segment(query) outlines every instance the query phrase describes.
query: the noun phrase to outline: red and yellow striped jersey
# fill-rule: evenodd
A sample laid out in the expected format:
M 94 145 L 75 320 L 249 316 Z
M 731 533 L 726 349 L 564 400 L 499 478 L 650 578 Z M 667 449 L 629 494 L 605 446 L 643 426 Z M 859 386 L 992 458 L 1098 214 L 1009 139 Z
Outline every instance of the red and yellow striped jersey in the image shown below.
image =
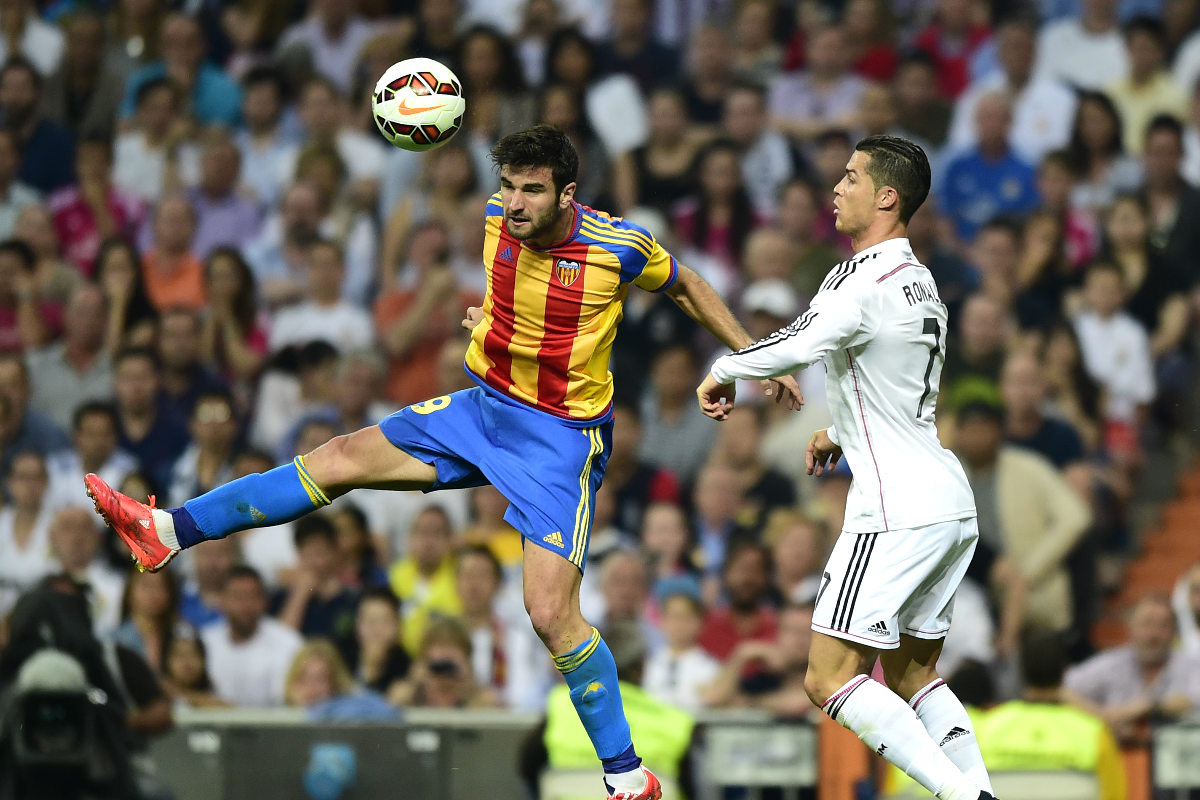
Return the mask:
M 612 378 L 609 368 L 611 350 L 629 283 L 651 291 L 663 291 L 675 282 L 678 268 L 674 259 L 644 228 L 573 202 L 574 223 L 565 240 L 540 250 L 511 237 L 503 227 L 502 204 L 498 192 L 487 203 L 484 254 L 487 282 L 482 321 L 474 330 L 466 356 L 466 369 L 478 383 L 507 400 L 515 400 L 570 422 L 593 425 L 611 414 Z

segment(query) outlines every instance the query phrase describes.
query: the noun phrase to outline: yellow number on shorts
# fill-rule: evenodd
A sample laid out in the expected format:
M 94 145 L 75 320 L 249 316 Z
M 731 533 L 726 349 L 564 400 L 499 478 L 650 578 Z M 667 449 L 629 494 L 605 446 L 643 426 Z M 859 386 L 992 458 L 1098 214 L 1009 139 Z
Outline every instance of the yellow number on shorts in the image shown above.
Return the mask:
M 422 415 L 429 414 L 447 407 L 451 401 L 450 395 L 444 395 L 416 404 L 409 406 L 413 411 Z

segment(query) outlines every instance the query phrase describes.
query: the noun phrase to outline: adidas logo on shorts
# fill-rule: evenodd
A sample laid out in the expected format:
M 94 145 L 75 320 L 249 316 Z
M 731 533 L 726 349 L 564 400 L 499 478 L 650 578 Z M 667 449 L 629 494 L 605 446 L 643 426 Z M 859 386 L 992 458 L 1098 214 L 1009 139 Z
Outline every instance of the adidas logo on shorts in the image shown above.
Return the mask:
M 969 731 L 956 726 L 951 728 L 947 734 L 939 743 L 939 747 L 944 746 L 949 742 L 957 738 L 968 735 Z
M 559 531 L 555 531 L 543 537 L 543 541 L 555 547 L 561 548 L 564 547 L 564 542 L 561 534 Z
M 878 636 L 890 636 L 890 633 L 885 622 L 883 621 L 879 621 L 868 627 L 868 632 Z

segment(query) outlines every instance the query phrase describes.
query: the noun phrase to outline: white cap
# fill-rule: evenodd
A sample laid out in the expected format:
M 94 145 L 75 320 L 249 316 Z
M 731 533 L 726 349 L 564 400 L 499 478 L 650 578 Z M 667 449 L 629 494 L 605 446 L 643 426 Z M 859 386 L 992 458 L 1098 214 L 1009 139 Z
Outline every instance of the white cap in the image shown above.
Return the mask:
M 741 304 L 745 313 L 761 312 L 783 319 L 792 320 L 799 314 L 799 303 L 795 292 L 787 282 L 779 279 L 766 279 L 753 282 L 743 292 Z

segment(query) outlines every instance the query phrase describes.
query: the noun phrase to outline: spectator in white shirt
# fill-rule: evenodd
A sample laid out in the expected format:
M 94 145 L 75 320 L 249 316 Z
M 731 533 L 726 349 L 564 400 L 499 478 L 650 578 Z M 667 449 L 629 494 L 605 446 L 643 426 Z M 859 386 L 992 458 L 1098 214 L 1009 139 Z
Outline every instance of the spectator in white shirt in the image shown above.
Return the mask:
M 350 91 L 362 46 L 375 34 L 374 26 L 359 14 L 357 0 L 315 0 L 309 5 L 310 13 L 305 19 L 292 25 L 282 35 L 277 50 L 281 52 L 294 48 L 307 49 L 314 70 L 336 84 L 344 92 Z
M 661 624 L 667 645 L 647 659 L 643 685 L 646 691 L 657 698 L 693 712 L 703 707 L 703 690 L 715 680 L 720 671 L 720 663 L 700 647 L 697 642 L 704 622 L 705 608 L 697 596 L 684 592 L 667 595 L 661 605 Z
M 62 508 L 54 515 L 50 528 L 50 540 L 54 554 L 63 572 L 90 587 L 89 596 L 92 623 L 96 634 L 102 637 L 116 628 L 120 622 L 121 602 L 125 585 L 125 577 L 112 569 L 101 555 L 102 535 L 105 529 L 98 524 L 100 519 L 85 505 L 73 505 Z
M 242 80 L 242 114 L 245 127 L 235 134 L 235 140 L 242 156 L 242 180 L 264 207 L 274 207 L 292 178 L 298 147 L 285 132 L 282 120 L 284 106 L 285 84 L 281 74 L 271 67 L 258 67 L 249 71 Z
M 115 487 L 120 485 L 128 475 L 139 468 L 135 457 L 118 447 L 118 420 L 116 408 L 108 401 L 90 401 L 80 405 L 74 412 L 72 420 L 72 435 L 74 448 L 52 454 L 47 460 L 54 505 L 84 501 L 83 478 L 88 472 L 95 473 Z
M 374 329 L 371 316 L 366 310 L 344 299 L 341 293 L 341 284 L 345 269 L 341 250 L 331 242 L 321 240 L 310 246 L 307 262 L 308 283 L 306 297 L 303 301 L 278 312 L 272 321 L 269 337 L 269 346 L 273 353 L 289 345 L 301 345 L 319 338 L 330 342 L 343 352 L 369 347 L 374 341 Z
M 199 148 L 187 139 L 193 129 L 189 118 L 183 114 L 180 90 L 169 78 L 161 77 L 144 82 L 136 90 L 132 126 L 115 139 L 112 178 L 114 185 L 131 195 L 149 203 L 155 203 L 166 194 L 194 184 L 199 176 Z
M 997 56 L 1000 68 L 971 83 L 955 105 L 955 111 L 949 135 L 949 147 L 955 150 L 969 149 L 978 143 L 975 110 L 981 98 L 998 89 L 1012 97 L 1012 123 L 1010 129 L 1010 143 L 1016 153 L 1028 163 L 1038 163 L 1047 152 L 1064 147 L 1069 140 L 1076 107 L 1075 94 L 1057 78 L 1043 74 L 1034 76 L 1037 29 L 1031 22 L 1019 18 L 1005 21 L 996 32 Z
M 743 182 L 752 200 L 765 216 L 776 206 L 780 188 L 797 172 L 796 157 L 786 137 L 781 133 L 768 127 L 766 92 L 754 84 L 742 83 L 734 86 L 726 96 L 723 108 L 722 122 L 723 132 L 740 147 Z
M 1098 261 L 1089 266 L 1085 279 L 1083 296 L 1085 309 L 1073 319 L 1080 343 L 1084 365 L 1090 376 L 1100 384 L 1105 394 L 1103 413 L 1109 449 L 1119 455 L 1136 454 L 1138 429 L 1156 392 L 1151 350 L 1147 332 L 1123 307 L 1126 289 L 1122 270 L 1112 262 Z
M 812 37 L 806 68 L 800 72 L 781 75 L 771 86 L 769 104 L 775 126 L 790 136 L 806 142 L 831 129 L 854 130 L 858 123 L 857 117 L 864 80 L 850 71 L 842 28 L 831 25 L 816 32 Z
M 51 510 L 46 500 L 48 482 L 45 462 L 40 454 L 26 450 L 12 460 L 4 488 L 9 501 L 0 513 L 0 616 L 7 615 L 12 609 L 20 593 L 34 585 L 38 580 L 54 571 L 55 566 L 50 544 L 49 533 Z
M 1066 18 L 1045 25 L 1039 33 L 1037 74 L 1042 77 L 1058 80 L 1077 88 L 1097 90 L 1126 77 L 1130 68 L 1117 13 L 1117 4 L 1111 0 L 1082 0 L 1082 16 Z
M 4 35 L 0 37 L 0 63 L 7 61 L 10 56 L 17 55 L 23 56 L 33 63 L 44 77 L 53 73 L 60 64 L 65 46 L 65 37 L 60 29 L 40 18 L 31 0 L 13 0 L 0 9 L 0 23 L 3 27 Z
M 267 594 L 261 577 L 252 567 L 238 566 L 230 570 L 222 591 L 222 605 L 226 620 L 201 631 L 201 637 L 207 651 L 209 671 L 218 696 L 237 707 L 267 707 L 283 705 L 286 675 L 293 659 L 304 642 L 299 634 L 275 620 L 266 616 Z

